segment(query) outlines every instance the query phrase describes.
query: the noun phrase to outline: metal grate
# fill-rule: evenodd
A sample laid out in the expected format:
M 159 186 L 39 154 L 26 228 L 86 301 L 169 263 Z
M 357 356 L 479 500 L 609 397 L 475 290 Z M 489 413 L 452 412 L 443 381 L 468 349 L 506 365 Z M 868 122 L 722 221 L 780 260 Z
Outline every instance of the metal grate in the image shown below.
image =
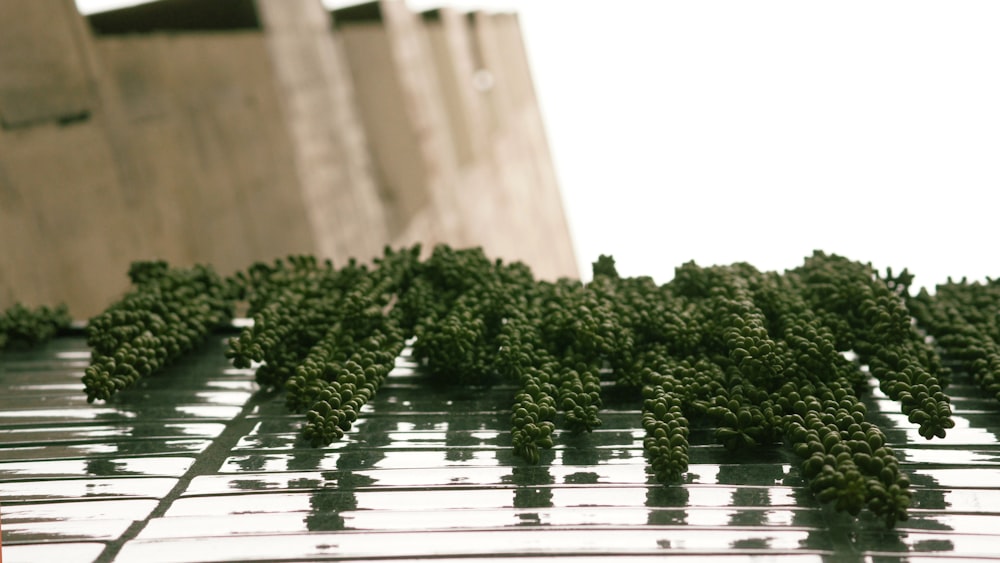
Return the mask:
M 560 434 L 540 466 L 528 466 L 512 456 L 507 428 L 514 387 L 454 388 L 436 385 L 405 356 L 345 439 L 321 450 L 296 444 L 300 417 L 286 413 L 281 395 L 258 392 L 251 371 L 230 368 L 223 356 L 224 338 L 216 335 L 202 351 L 105 404 L 87 405 L 80 380 L 89 355 L 82 338 L 61 338 L 36 351 L 3 354 L 0 363 L 0 503 L 4 561 L 132 561 L 365 560 L 431 558 L 465 561 L 517 557 L 518 563 L 571 555 L 573 563 L 659 556 L 798 559 L 1000 558 L 1000 420 L 995 403 L 981 398 L 961 378 L 950 388 L 957 426 L 944 440 L 926 441 L 875 388 L 868 399 L 870 419 L 884 429 L 911 477 L 915 494 L 910 520 L 891 530 L 866 513 L 855 519 L 818 504 L 799 475 L 797 459 L 785 447 L 767 448 L 736 456 L 713 443 L 708 428 L 692 432 L 691 465 L 683 485 L 661 486 L 646 471 L 637 398 L 609 394 L 603 427 L 589 435 Z

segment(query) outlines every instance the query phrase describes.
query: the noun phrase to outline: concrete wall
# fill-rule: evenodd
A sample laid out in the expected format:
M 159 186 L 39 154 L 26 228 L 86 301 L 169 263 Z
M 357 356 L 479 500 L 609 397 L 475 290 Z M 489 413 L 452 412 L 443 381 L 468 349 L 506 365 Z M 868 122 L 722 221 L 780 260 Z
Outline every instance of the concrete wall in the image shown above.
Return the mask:
M 127 144 L 113 126 L 117 119 L 108 113 L 105 84 L 87 27 L 70 0 L 40 0 L 36 2 L 0 2 L 0 192 L 0 307 L 18 300 L 35 305 L 62 301 L 79 308 L 81 316 L 92 313 L 96 302 L 105 302 L 120 291 L 126 262 L 118 257 L 140 255 L 143 249 L 141 233 L 135 221 L 135 201 L 129 176 Z
M 291 252 L 313 252 L 316 248 L 300 189 L 293 146 L 280 103 L 272 65 L 266 64 L 268 52 L 264 35 L 255 32 L 156 34 L 101 37 L 96 42 L 98 53 L 118 94 L 135 173 L 134 185 L 137 214 L 141 218 L 145 250 L 176 263 L 207 262 L 226 272 L 241 268 L 260 258 Z
M 447 137 L 451 145 L 450 163 L 456 163 L 448 192 L 455 199 L 450 204 L 461 210 L 465 237 L 471 244 L 482 245 L 491 256 L 525 260 L 538 276 L 550 279 L 567 275 L 577 277 L 578 271 L 558 185 L 516 15 L 505 13 L 484 13 L 462 14 L 442 8 L 423 20 L 440 86 L 435 99 L 446 105 L 445 115 L 451 132 Z
M 373 171 L 368 140 L 357 106 L 355 88 L 350 77 L 340 37 L 332 33 L 329 15 L 317 0 L 257 0 L 267 31 L 265 38 L 270 55 L 268 59 L 275 70 L 284 115 L 293 145 L 297 176 L 317 253 L 341 263 L 352 257 L 376 256 L 390 239 L 386 212 Z
M 94 33 L 69 0 L 0 3 L 0 292 L 0 308 L 17 301 L 35 304 L 66 302 L 78 318 L 94 315 L 127 288 L 127 264 L 136 259 L 165 258 L 176 264 L 211 263 L 224 273 L 289 253 L 313 252 L 336 261 L 374 256 L 386 245 L 447 242 L 457 246 L 482 245 L 491 256 L 525 260 L 543 278 L 578 274 L 515 17 L 508 14 L 461 14 L 447 10 L 424 18 L 397 0 L 385 0 L 361 8 L 361 13 L 325 13 L 318 0 L 256 0 L 255 15 L 239 9 L 240 21 L 184 13 L 170 22 L 207 21 L 219 29 L 155 29 L 163 10 L 204 10 L 208 1 L 163 0 L 153 9 L 103 18 L 101 35 Z M 476 89 L 475 76 L 493 75 L 492 89 Z M 112 27 L 139 24 L 143 33 L 115 33 Z

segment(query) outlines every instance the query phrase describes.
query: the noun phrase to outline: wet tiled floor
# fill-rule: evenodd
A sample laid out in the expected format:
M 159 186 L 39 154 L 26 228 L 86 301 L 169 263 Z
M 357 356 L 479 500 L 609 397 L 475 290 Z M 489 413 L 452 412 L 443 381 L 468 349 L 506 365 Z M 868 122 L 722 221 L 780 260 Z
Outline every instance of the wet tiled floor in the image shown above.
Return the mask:
M 781 446 L 734 457 L 713 443 L 707 428 L 692 432 L 691 466 L 683 485 L 658 486 L 647 472 L 636 400 L 610 397 L 602 428 L 587 436 L 560 435 L 539 466 L 526 466 L 512 456 L 507 428 L 513 388 L 457 389 L 436 385 L 403 359 L 345 439 L 322 450 L 300 445 L 296 439 L 301 417 L 286 413 L 281 395 L 258 392 L 251 371 L 232 369 L 223 357 L 224 336 L 218 334 L 200 352 L 105 404 L 87 404 L 80 379 L 89 355 L 82 338 L 60 338 L 35 351 L 4 353 L 0 364 L 0 510 L 4 561 L 108 561 L 387 560 L 445 557 L 452 563 L 517 556 L 520 563 L 571 555 L 573 563 L 620 561 L 670 555 L 682 560 L 724 555 L 730 562 L 762 556 L 783 561 L 1000 558 L 1000 408 L 960 381 L 950 387 L 957 425 L 944 440 L 924 441 L 893 404 L 874 393 L 869 402 L 871 418 L 885 430 L 912 480 L 915 495 L 910 519 L 891 531 L 865 513 L 857 520 L 819 505 L 804 486 L 794 456 Z

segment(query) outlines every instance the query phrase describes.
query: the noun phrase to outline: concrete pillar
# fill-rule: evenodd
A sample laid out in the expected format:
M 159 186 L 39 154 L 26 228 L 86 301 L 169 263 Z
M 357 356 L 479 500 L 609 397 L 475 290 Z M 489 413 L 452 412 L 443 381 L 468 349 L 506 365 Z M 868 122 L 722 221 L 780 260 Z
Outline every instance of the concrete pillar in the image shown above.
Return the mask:
M 442 97 L 445 107 L 453 150 L 459 166 L 465 166 L 487 156 L 486 115 L 481 90 L 490 86 L 481 82 L 483 77 L 477 74 L 477 64 L 465 14 L 449 8 L 441 8 L 422 13 L 424 25 L 429 41 Z
M 391 241 L 368 150 L 368 140 L 360 118 L 355 92 L 340 39 L 332 33 L 329 15 L 317 0 L 259 0 L 258 4 L 264 24 L 266 44 L 277 78 L 277 86 L 295 151 L 295 164 L 305 207 L 318 254 L 339 261 L 354 257 L 365 259 L 380 254 L 383 247 Z
M 453 202 L 455 160 L 429 43 L 417 16 L 399 0 L 383 0 L 333 11 L 333 19 L 336 32 L 342 40 L 358 97 L 361 117 L 370 141 L 380 192 L 392 238 L 402 244 L 420 241 L 426 244 L 441 242 L 464 245 L 461 213 Z
M 116 109 L 102 83 L 102 69 L 86 24 L 71 0 L 41 0 L 37 2 L 0 2 L 0 113 L 4 122 L 0 129 L 0 236 L 4 250 L 0 254 L 0 308 L 19 301 L 32 305 L 67 303 L 75 315 L 85 317 L 95 313 L 127 287 L 127 264 L 141 246 L 142 236 L 136 227 L 128 167 L 119 158 L 128 151 L 119 134 L 113 130 Z
M 518 233 L 516 247 L 508 248 L 503 252 L 523 256 L 538 276 L 550 279 L 563 276 L 577 277 L 579 273 L 557 181 L 540 112 L 531 82 L 529 66 L 516 16 L 500 13 L 474 12 L 468 18 L 471 42 L 479 73 L 487 73 L 491 80 L 491 86 L 481 92 L 488 122 L 488 141 L 491 151 L 496 183 L 494 195 L 495 207 L 505 211 L 504 224 L 508 230 Z
M 127 267 L 133 260 L 166 259 L 176 264 L 209 263 L 225 274 L 254 262 L 292 253 L 313 253 L 339 260 L 377 256 L 383 245 L 480 245 L 492 256 L 526 261 L 542 278 L 576 274 L 571 245 L 515 18 L 505 15 L 462 15 L 447 8 L 420 18 L 400 0 L 383 0 L 334 12 L 332 21 L 318 0 L 163 0 L 90 17 L 96 37 L 70 0 L 0 1 L 0 242 L 0 309 L 20 300 L 30 305 L 66 303 L 77 318 L 93 316 L 128 288 Z
M 97 102 L 93 81 L 93 72 L 84 53 L 89 36 L 79 22 L 79 18 L 72 0 L 34 0 L 30 2 L 16 1 L 0 2 L 0 102 L 0 126 L 8 130 L 45 122 L 70 122 L 88 118 Z

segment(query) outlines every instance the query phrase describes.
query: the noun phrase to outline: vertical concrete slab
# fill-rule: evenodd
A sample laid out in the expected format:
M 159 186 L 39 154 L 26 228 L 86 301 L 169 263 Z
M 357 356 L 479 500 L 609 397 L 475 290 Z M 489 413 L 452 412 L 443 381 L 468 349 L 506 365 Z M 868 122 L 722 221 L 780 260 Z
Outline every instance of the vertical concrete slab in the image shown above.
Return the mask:
M 224 273 L 284 254 L 313 252 L 336 259 L 376 255 L 384 244 L 482 245 L 491 255 L 528 261 L 540 276 L 575 275 L 570 247 L 536 104 L 526 95 L 527 70 L 504 58 L 524 51 L 512 42 L 517 26 L 468 25 L 479 21 L 445 9 L 432 26 L 397 0 L 383 0 L 349 10 L 334 30 L 318 0 L 165 0 L 103 20 L 103 33 L 96 40 L 70 0 L 39 0 L 33 3 L 0 2 L 0 43 L 11 47 L 0 52 L 0 118 L 17 117 L 0 128 L 0 283 L 0 307 L 19 300 L 32 304 L 67 303 L 76 317 L 91 317 L 127 288 L 127 264 L 138 259 L 164 258 L 179 264 L 209 262 Z M 37 107 L 14 102 L 50 57 L 54 68 L 72 68 L 61 83 L 41 84 Z M 497 103 L 497 86 L 513 82 L 514 93 Z M 483 69 L 496 77 L 470 91 Z M 43 28 L 36 34 L 18 28 L 28 21 Z M 36 57 L 30 65 L 18 58 L 24 53 Z M 168 21 L 156 14 L 177 10 Z
M 463 209 L 477 216 L 470 223 L 489 227 L 492 231 L 479 230 L 475 235 L 485 241 L 483 245 L 495 255 L 527 261 L 538 276 L 551 279 L 563 276 L 579 276 L 559 189 L 537 103 L 530 82 L 530 72 L 516 16 L 475 11 L 466 18 L 472 53 L 479 74 L 489 77 L 489 87 L 480 90 L 489 154 L 480 165 L 488 168 L 486 172 L 472 168 L 463 170 L 464 181 L 471 183 L 484 176 L 490 178 L 477 193 L 486 203 L 470 198 L 466 192 L 460 192 Z M 498 232 L 508 233 L 507 237 L 496 236 Z
M 503 127 L 512 105 L 508 95 L 508 85 L 504 76 L 503 53 L 493 26 L 490 13 L 478 11 L 469 13 L 467 17 L 471 42 L 481 85 L 480 93 L 487 110 L 487 120 L 488 130 L 491 135 L 495 134 Z
M 449 133 L 427 38 L 417 16 L 398 0 L 384 0 L 334 11 L 335 32 L 342 38 L 358 97 L 362 120 L 369 137 L 383 204 L 386 208 L 390 236 L 399 244 L 448 242 L 455 245 L 464 245 L 461 214 L 453 201 L 455 160 L 450 148 Z
M 528 104 L 537 104 L 534 88 L 534 83 L 521 30 L 518 13 L 500 12 L 491 16 L 497 31 L 498 39 L 503 48 L 504 54 L 502 61 L 505 67 L 504 74 L 509 85 L 509 89 L 513 104 L 518 107 Z
M 317 254 L 342 262 L 351 257 L 367 258 L 379 254 L 383 246 L 391 242 L 368 148 L 368 140 L 361 122 L 358 105 L 340 39 L 332 33 L 329 15 L 317 0 L 259 0 L 258 5 L 265 29 L 265 39 L 270 61 L 274 69 L 280 101 L 294 148 L 295 167 Z
M 406 100 L 407 95 L 397 69 L 388 32 L 383 24 L 380 6 L 376 4 L 372 16 L 342 11 L 334 12 L 336 31 L 343 43 L 353 82 L 357 90 L 361 118 L 368 136 L 381 200 L 385 208 L 389 235 L 395 238 L 404 230 L 414 215 L 429 203 L 430 199 L 426 164 L 422 157 L 415 124 Z
M 87 118 L 94 109 L 95 101 L 91 72 L 83 55 L 81 43 L 88 40 L 75 20 L 78 16 L 72 0 L 34 0 L 30 2 L 7 1 L 0 4 L 0 53 L 0 126 L 9 129 L 46 121 L 70 121 Z
M 312 235 L 307 222 L 294 162 L 294 149 L 288 134 L 263 34 L 256 31 L 234 31 L 223 34 L 194 33 L 103 36 L 96 41 L 122 98 L 132 144 L 138 148 L 135 160 L 145 195 L 142 205 L 156 232 L 150 252 L 181 263 L 208 262 L 225 272 L 244 267 L 255 260 L 269 260 L 280 255 L 313 251 Z
M 128 206 L 121 198 L 113 148 L 101 124 L 85 122 L 66 126 L 47 124 L 9 132 L 0 132 L 0 191 L 5 194 L 0 214 L 0 237 L 4 241 L 0 261 L 8 286 L 5 305 L 16 300 L 34 304 L 68 303 L 77 315 L 90 316 L 127 287 L 126 268 L 136 249 Z
M 459 166 L 465 166 L 486 155 L 486 136 L 484 107 L 479 89 L 486 85 L 477 85 L 477 69 L 465 14 L 449 8 L 441 8 L 422 13 L 425 32 L 428 38 L 442 98 L 444 102 L 452 147 Z
M 4 252 L 0 253 L 0 307 L 19 301 L 34 304 L 67 303 L 78 316 L 85 317 L 97 311 L 127 286 L 125 268 L 141 246 L 142 234 L 137 228 L 132 206 L 135 199 L 128 186 L 127 147 L 114 127 L 116 112 L 115 100 L 107 97 L 100 62 L 95 56 L 92 39 L 72 0 L 38 2 L 6 2 L 0 5 L 0 39 L 5 45 L 0 56 L 0 79 L 19 88 L 38 89 L 34 113 L 8 128 L 0 127 L 0 240 L 4 240 Z M 65 74 L 32 84 L 31 79 L 65 70 Z M 43 56 L 57 56 L 57 61 L 45 61 Z
M 497 30 L 498 42 L 503 46 L 504 75 L 513 105 L 521 117 L 517 122 L 523 129 L 521 134 L 526 141 L 522 149 L 522 156 L 533 161 L 534 184 L 540 187 L 535 195 L 543 212 L 544 220 L 538 223 L 543 227 L 542 240 L 550 241 L 551 247 L 550 276 L 577 276 L 579 272 L 571 235 L 563 203 L 563 199 L 535 90 L 520 24 L 516 13 L 497 13 L 491 16 Z

